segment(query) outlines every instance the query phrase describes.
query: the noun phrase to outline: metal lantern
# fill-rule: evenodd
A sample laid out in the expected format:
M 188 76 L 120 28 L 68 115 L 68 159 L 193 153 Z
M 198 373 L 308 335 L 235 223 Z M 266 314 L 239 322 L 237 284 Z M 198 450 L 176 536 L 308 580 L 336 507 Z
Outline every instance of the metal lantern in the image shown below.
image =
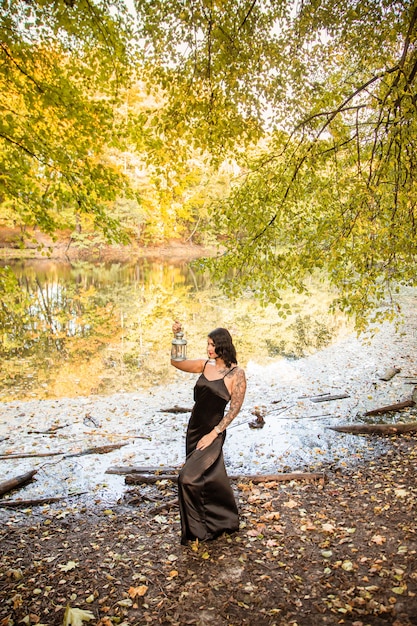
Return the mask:
M 172 342 L 171 355 L 171 359 L 175 361 L 181 361 L 186 359 L 186 350 L 187 342 L 184 338 L 184 335 L 182 331 L 178 331 L 180 332 L 175 333 L 175 336 Z

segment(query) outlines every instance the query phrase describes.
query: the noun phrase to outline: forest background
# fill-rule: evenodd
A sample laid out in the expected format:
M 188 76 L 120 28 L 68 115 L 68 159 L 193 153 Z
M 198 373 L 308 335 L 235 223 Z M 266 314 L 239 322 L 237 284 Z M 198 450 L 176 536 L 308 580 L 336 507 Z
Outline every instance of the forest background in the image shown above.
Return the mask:
M 307 294 L 314 276 L 327 284 L 334 295 L 333 307 L 353 316 L 359 331 L 375 320 L 397 316 L 402 288 L 416 286 L 416 148 L 417 0 L 129 0 L 2 0 L 0 6 L 0 226 L 17 252 L 43 241 L 45 235 L 91 254 L 111 242 L 141 250 L 171 242 L 187 242 L 219 249 L 202 264 L 227 295 L 253 294 L 260 303 L 274 305 L 283 316 L 288 312 L 288 290 Z M 12 510 L 2 526 L 1 623 L 67 624 L 95 619 L 100 626 L 118 623 L 185 624 L 244 624 L 308 626 L 342 624 L 411 626 L 416 623 L 415 511 L 416 491 L 415 436 L 384 439 L 386 455 L 363 463 L 347 450 L 321 483 L 238 485 L 243 524 L 238 536 L 186 551 L 178 545 L 179 521 L 175 506 L 155 515 L 155 505 L 170 506 L 172 486 L 153 487 L 149 499 L 134 496 L 115 511 L 81 504 L 41 508 L 38 514 Z M 22 336 L 28 308 L 21 283 L 7 263 L 7 255 L 0 267 L 0 325 L 3 337 Z M 36 405 L 7 403 L 21 429 L 7 427 L 6 439 L 24 436 L 31 447 L 40 421 L 67 426 L 69 401 Z M 380 335 L 380 357 L 359 358 L 364 402 L 372 402 L 375 393 L 398 394 L 398 383 L 375 381 L 376 370 L 393 358 Z M 351 352 L 341 343 L 342 357 L 331 367 L 326 353 L 319 376 L 310 377 L 310 385 L 354 381 Z M 130 423 L 136 430 L 139 399 L 125 396 L 106 403 L 117 425 Z M 414 375 L 415 305 L 403 343 L 392 341 L 405 373 Z M 81 294 L 77 294 L 74 319 L 84 318 L 86 329 L 97 310 L 104 320 L 109 312 L 88 289 Z M 82 396 L 71 425 L 77 446 L 81 430 L 92 444 L 94 417 Z M 23 367 L 18 361 L 9 385 L 14 391 Z M 299 384 L 281 386 L 299 401 Z M 240 438 L 247 441 L 280 421 L 267 418 L 266 429 Z M 158 320 L 153 307 L 148 314 L 155 336 Z M 309 432 L 318 433 L 320 459 L 324 435 L 310 426 Z M 156 420 L 165 404 L 154 398 Z M 67 478 L 80 477 L 69 462 Z M 9 354 L 19 352 L 9 337 Z M 88 333 L 84 345 L 96 348 Z M 72 481 L 55 481 L 66 489 Z M 79 366 L 78 377 L 89 379 Z
M 307 291 L 308 278 L 316 272 L 336 290 L 335 306 L 354 316 L 359 330 L 368 320 L 397 314 L 396 294 L 403 285 L 415 285 L 416 221 L 416 31 L 417 5 L 415 0 L 311 1 L 225 0 L 147 1 L 126 4 L 123 0 L 3 0 L 1 9 L 0 225 L 14 229 L 10 244 L 25 246 L 36 228 L 56 238 L 69 233 L 72 245 L 91 248 L 104 242 L 135 242 L 142 247 L 178 240 L 219 247 L 219 254 L 205 261 L 215 279 L 231 296 L 250 291 L 263 303 L 273 303 L 285 313 L 282 290 Z M 2 268 L 0 278 L 4 314 L 19 288 L 12 273 Z

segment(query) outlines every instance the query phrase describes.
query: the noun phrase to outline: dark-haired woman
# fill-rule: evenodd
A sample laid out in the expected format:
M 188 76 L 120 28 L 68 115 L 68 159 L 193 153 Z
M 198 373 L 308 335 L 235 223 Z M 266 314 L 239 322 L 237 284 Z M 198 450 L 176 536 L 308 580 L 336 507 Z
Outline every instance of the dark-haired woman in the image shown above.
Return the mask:
M 211 540 L 222 534 L 235 532 L 239 527 L 238 511 L 234 496 L 225 468 L 222 449 L 226 434 L 226 429 L 239 412 L 244 399 L 246 388 L 246 380 L 244 370 L 237 365 L 236 351 L 229 330 L 222 328 L 218 328 L 208 334 L 207 347 L 208 359 L 201 359 L 177 361 L 171 360 L 172 365 L 185 372 L 200 373 L 194 389 L 194 405 L 188 426 L 186 440 L 186 461 L 179 475 L 179 500 L 181 520 L 181 544 L 197 539 L 201 541 Z M 173 326 L 174 334 L 181 330 L 181 324 L 175 322 Z M 225 413 L 226 406 L 230 401 L 229 410 Z

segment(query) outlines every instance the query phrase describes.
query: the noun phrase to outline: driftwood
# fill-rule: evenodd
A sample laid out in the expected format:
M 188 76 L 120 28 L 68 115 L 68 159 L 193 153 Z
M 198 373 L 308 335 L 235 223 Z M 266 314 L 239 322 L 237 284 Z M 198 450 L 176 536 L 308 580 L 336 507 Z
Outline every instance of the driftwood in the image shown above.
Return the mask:
M 59 456 L 63 456 L 63 458 L 69 458 L 81 456 L 89 454 L 101 454 L 110 452 L 114 450 L 122 447 L 129 444 L 125 443 L 121 443 L 117 444 L 113 444 L 104 446 L 100 446 L 91 448 L 78 452 L 74 453 L 66 454 L 62 451 L 45 453 L 13 453 L 5 455 L 0 455 L 0 460 L 14 459 L 19 458 L 35 458 L 40 457 Z
M 401 368 L 395 367 L 391 368 L 390 368 L 385 372 L 381 375 L 379 377 L 380 380 L 387 381 L 391 380 L 393 377 L 401 371 Z
M 104 446 L 100 446 L 87 449 L 76 453 L 66 454 L 63 458 L 70 458 L 82 456 L 90 454 L 102 454 L 107 453 L 120 448 L 124 446 L 128 445 L 128 443 L 120 443 L 118 444 L 113 444 Z
M 311 401 L 316 403 L 330 401 L 347 398 L 350 397 L 349 394 L 343 393 L 341 394 L 336 394 L 332 395 L 328 394 L 324 394 L 319 396 L 313 397 L 310 398 Z
M 169 473 L 177 473 L 179 468 L 178 467 L 160 466 L 150 466 L 145 467 L 137 466 L 112 466 L 107 469 L 105 473 L 112 474 L 124 475 L 131 474 L 146 474 Z
M 28 431 L 28 434 L 55 434 L 56 431 L 60 429 L 66 428 L 70 424 L 65 424 L 61 425 L 54 425 L 49 428 L 45 430 L 32 430 Z
M 85 426 L 91 426 L 95 428 L 101 428 L 101 424 L 93 417 L 92 417 L 90 413 L 87 413 L 83 419 L 83 422 Z
M 164 409 L 160 409 L 160 412 L 171 413 L 175 414 L 186 413 L 190 413 L 192 409 L 175 405 L 174 407 Z
M 36 499 L 20 500 L 0 500 L 0 507 L 13 508 L 39 506 L 53 503 L 72 497 L 83 495 L 86 492 L 81 492 L 83 493 L 78 493 L 64 496 L 48 497 Z
M 174 482 L 178 482 L 178 474 L 130 474 L 125 476 L 125 484 L 131 485 L 144 483 L 148 484 L 152 484 L 162 480 L 170 480 Z
M 382 424 L 381 423 L 373 424 L 366 424 L 344 425 L 332 427 L 328 427 L 332 430 L 339 432 L 354 434 L 379 434 L 383 435 L 388 434 L 397 434 L 413 432 L 417 432 L 417 422 L 412 423 Z
M 292 473 L 275 474 L 265 475 L 229 475 L 230 480 L 243 482 L 247 481 L 255 483 L 274 482 L 280 482 L 298 480 L 324 480 L 325 475 L 321 473 L 308 473 L 294 472 Z M 162 474 L 158 475 L 146 474 L 131 474 L 126 476 L 125 481 L 126 484 L 154 483 L 163 480 L 170 480 L 174 482 L 178 482 L 178 474 Z
M 38 470 L 32 470 L 26 473 L 0 483 L 0 497 L 14 489 L 22 487 L 32 481 L 34 477 Z
M 104 437 L 108 437 L 122 439 L 138 439 L 151 440 L 151 436 L 144 436 L 136 435 L 128 434 L 130 435 L 123 434 L 104 432 L 95 432 L 93 437 L 99 436 Z M 91 432 L 87 431 L 83 431 L 83 434 L 91 436 Z
M 61 451 L 56 452 L 38 453 L 12 453 L 8 454 L 0 455 L 0 460 L 15 459 L 28 458 L 47 457 L 64 455 L 65 453 Z
M 151 514 L 156 515 L 169 510 L 174 507 L 178 506 L 178 498 L 171 500 L 164 503 L 155 507 L 148 512 Z
M 404 408 L 411 407 L 415 406 L 415 400 L 409 399 L 402 402 L 377 408 L 366 412 L 364 416 L 370 416 L 377 415 L 389 412 L 395 412 L 403 409 Z

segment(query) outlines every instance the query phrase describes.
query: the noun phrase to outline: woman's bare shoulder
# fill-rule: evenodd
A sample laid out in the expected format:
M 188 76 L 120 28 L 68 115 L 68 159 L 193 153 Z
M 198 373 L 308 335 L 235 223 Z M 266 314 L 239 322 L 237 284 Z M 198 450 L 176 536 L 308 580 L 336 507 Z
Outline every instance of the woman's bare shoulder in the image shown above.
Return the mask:
M 237 365 L 232 365 L 232 368 L 227 375 L 228 376 L 230 377 L 243 378 L 245 377 L 245 370 L 241 367 Z

